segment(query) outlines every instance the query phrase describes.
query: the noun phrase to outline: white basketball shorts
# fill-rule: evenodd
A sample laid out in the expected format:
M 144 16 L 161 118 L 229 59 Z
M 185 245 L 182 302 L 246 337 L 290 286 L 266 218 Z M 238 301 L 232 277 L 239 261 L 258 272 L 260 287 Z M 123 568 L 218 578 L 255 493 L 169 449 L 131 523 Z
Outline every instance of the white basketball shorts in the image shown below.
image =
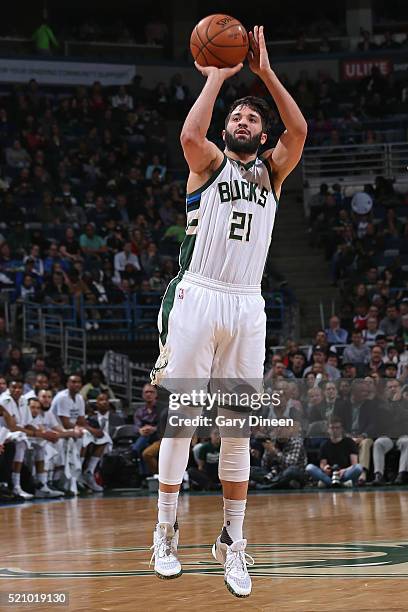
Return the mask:
M 184 272 L 170 282 L 164 296 L 158 318 L 160 354 L 152 373 L 152 383 L 164 387 L 170 391 L 189 392 L 189 380 L 192 388 L 198 386 L 206 387 L 209 381 L 239 381 L 261 390 L 265 352 L 266 318 L 260 287 L 235 285 L 212 280 L 190 272 Z

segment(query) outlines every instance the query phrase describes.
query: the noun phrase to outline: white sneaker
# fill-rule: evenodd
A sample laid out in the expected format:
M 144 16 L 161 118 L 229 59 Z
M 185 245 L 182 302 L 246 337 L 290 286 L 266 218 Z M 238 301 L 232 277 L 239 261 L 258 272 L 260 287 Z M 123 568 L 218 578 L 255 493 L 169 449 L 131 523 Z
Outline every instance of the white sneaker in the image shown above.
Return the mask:
M 59 498 L 64 496 L 63 492 L 50 489 L 46 484 L 43 484 L 39 483 L 36 488 L 35 491 L 35 497 L 38 498 Z
M 13 489 L 13 493 L 18 496 L 22 497 L 27 500 L 35 498 L 34 497 L 34 495 L 22 490 L 21 486 L 15 486 Z
M 242 598 L 247 597 L 251 594 L 252 583 L 247 569 L 247 565 L 254 565 L 254 559 L 246 554 L 245 550 L 247 543 L 246 539 L 239 540 L 229 545 L 221 542 L 221 536 L 219 536 L 212 548 L 212 553 L 215 559 L 224 566 L 224 580 L 228 589 L 234 596 Z
M 179 529 L 175 530 L 173 526 L 168 523 L 157 523 L 153 536 L 154 540 L 152 548 L 153 551 L 150 563 L 151 564 L 154 558 L 154 571 L 157 577 L 164 579 L 171 579 L 179 577 L 182 573 L 181 565 L 177 555 L 177 550 L 179 535 Z
M 82 477 L 81 481 L 93 491 L 96 492 L 102 492 L 104 491 L 103 487 L 98 484 L 97 483 L 95 479 L 94 474 L 90 472 L 85 472 L 82 476 Z

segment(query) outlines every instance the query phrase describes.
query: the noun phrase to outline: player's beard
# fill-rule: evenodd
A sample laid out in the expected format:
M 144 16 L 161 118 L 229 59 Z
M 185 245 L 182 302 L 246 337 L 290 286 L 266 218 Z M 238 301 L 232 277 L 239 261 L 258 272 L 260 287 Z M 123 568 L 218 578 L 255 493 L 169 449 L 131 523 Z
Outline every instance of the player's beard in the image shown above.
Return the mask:
M 252 154 L 256 153 L 259 148 L 261 143 L 262 131 L 248 139 L 245 140 L 235 137 L 233 133 L 232 133 L 225 129 L 225 143 L 228 150 L 234 153 L 239 154 Z

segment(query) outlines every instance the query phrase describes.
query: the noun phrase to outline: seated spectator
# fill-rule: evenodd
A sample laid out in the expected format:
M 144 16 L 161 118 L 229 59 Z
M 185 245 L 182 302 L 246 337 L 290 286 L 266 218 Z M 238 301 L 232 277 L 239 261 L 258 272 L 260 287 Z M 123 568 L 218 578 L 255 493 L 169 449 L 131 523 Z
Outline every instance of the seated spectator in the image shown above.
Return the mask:
M 107 251 L 107 247 L 104 239 L 100 235 L 96 234 L 95 227 L 93 223 L 88 223 L 85 227 L 85 233 L 81 234 L 80 239 L 80 246 L 86 257 L 94 257 L 99 258 L 99 256 L 105 254 Z
M 117 253 L 114 257 L 114 269 L 115 273 L 114 278 L 114 282 L 119 283 L 121 280 L 126 267 L 126 266 L 131 265 L 137 272 L 141 272 L 141 268 L 140 261 L 138 255 L 132 253 L 132 244 L 129 240 L 123 244 L 123 250 Z
M 393 380 L 388 380 L 385 385 L 385 402 L 384 411 L 382 415 L 382 422 L 381 435 L 374 441 L 373 450 L 374 478 L 373 485 L 380 486 L 386 484 L 385 473 L 385 458 L 386 454 L 395 447 L 400 451 L 398 474 L 394 480 L 394 484 L 400 485 L 408 483 L 408 402 L 403 398 L 401 385 L 398 380 Z
M 295 378 L 302 378 L 305 369 L 306 363 L 306 359 L 305 355 L 301 351 L 297 351 L 292 355 L 289 356 L 289 363 L 287 369 L 292 372 Z
M 157 403 L 157 392 L 155 387 L 147 383 L 143 388 L 142 395 L 145 404 L 136 409 L 133 419 L 135 429 L 139 436 L 132 446 L 132 450 L 139 461 L 139 470 L 142 477 L 146 477 L 149 474 L 148 469 L 143 460 L 143 451 L 159 438 L 157 433 L 159 421 L 159 413 Z
M 352 486 L 355 486 L 362 472 L 362 468 L 358 463 L 358 451 L 356 445 L 352 439 L 344 436 L 344 432 L 342 423 L 337 417 L 333 417 L 330 421 L 328 427 L 329 439 L 323 443 L 320 449 L 320 467 L 309 463 L 306 467 L 306 471 L 312 479 L 326 487 L 339 486 L 351 482 Z
M 332 366 L 327 364 L 327 354 L 324 348 L 318 345 L 313 348 L 312 359 L 312 365 L 308 366 L 304 371 L 304 377 L 312 370 L 314 365 L 318 364 L 322 366 L 322 373 L 324 373 L 328 376 L 329 380 L 338 380 L 341 376 L 340 371 L 336 368 Z
M 179 245 L 183 242 L 186 234 L 185 223 L 185 216 L 182 214 L 178 214 L 176 217 L 176 222 L 174 225 L 170 225 L 163 235 L 163 240 L 167 240 L 172 241 Z
M 102 371 L 98 369 L 93 369 L 88 375 L 88 382 L 83 386 L 80 392 L 85 401 L 94 400 L 102 393 L 106 393 L 110 399 L 115 399 L 115 396 L 113 392 L 110 388 L 105 382 L 104 377 Z
M 112 96 L 112 105 L 113 109 L 117 109 L 125 112 L 133 110 L 133 100 L 132 96 L 127 93 L 125 86 L 121 85 L 119 88 L 118 93 Z
M 386 312 L 386 316 L 382 319 L 380 323 L 379 328 L 385 335 L 388 341 L 393 341 L 397 335 L 399 335 L 401 327 L 401 321 L 398 309 L 395 302 L 391 302 L 387 305 Z
M 221 485 L 219 481 L 218 470 L 221 441 L 220 435 L 218 430 L 214 428 L 211 432 L 209 441 L 203 443 L 199 449 L 197 462 L 198 466 L 199 477 L 196 479 L 196 469 L 189 467 L 189 473 L 191 480 L 197 480 L 205 490 L 216 490 L 221 488 Z
M 67 285 L 64 281 L 64 277 L 62 271 L 58 271 L 53 273 L 51 279 L 47 281 L 43 290 L 44 302 L 50 305 L 61 306 L 69 304 L 70 293 L 69 289 Z
M 327 341 L 331 344 L 346 344 L 347 342 L 348 334 L 347 330 L 340 328 L 340 319 L 335 315 L 330 318 L 329 323 L 329 328 L 325 330 L 327 337 Z
M 371 347 L 370 356 L 370 360 L 368 364 L 367 363 L 367 368 L 370 373 L 377 372 L 380 376 L 384 376 L 385 366 L 383 349 L 378 345 L 376 344 Z
M 251 468 L 250 479 L 260 483 L 256 488 L 261 489 L 296 489 L 303 488 L 306 478 L 305 468 L 307 463 L 306 458 L 306 454 L 302 437 L 293 431 L 285 432 L 285 428 L 281 428 L 282 430 L 276 439 L 265 438 L 263 443 L 264 449 L 260 468 L 256 467 Z
M 7 148 L 5 153 L 6 161 L 7 165 L 11 168 L 17 169 L 30 167 L 31 162 L 31 158 L 29 154 L 22 146 L 20 140 L 16 139 L 11 147 Z
M 352 333 L 351 343 L 345 349 L 343 353 L 343 363 L 347 362 L 355 364 L 368 364 L 370 357 L 370 350 L 368 346 L 364 343 L 362 336 L 362 332 L 359 330 L 354 330 Z
M 167 170 L 166 166 L 162 165 L 158 154 L 152 156 L 152 158 L 151 162 L 147 167 L 145 176 L 146 180 L 150 180 L 152 177 L 154 171 L 157 170 L 159 171 L 159 175 L 161 180 L 164 180 L 166 173 Z
M 324 400 L 324 396 L 322 390 L 319 386 L 312 386 L 307 392 L 307 397 L 306 401 L 305 410 L 309 423 L 320 422 L 325 420 L 325 416 L 326 408 Z
M 372 316 L 368 316 L 367 320 L 367 324 L 366 328 L 362 332 L 362 338 L 364 343 L 371 349 L 375 344 L 378 336 L 381 332 L 378 326 L 378 319 Z
M 28 261 L 33 261 L 32 273 L 36 274 L 40 278 L 44 276 L 44 263 L 41 257 L 40 245 L 36 244 L 32 244 L 30 248 L 29 253 L 24 259 L 24 264 Z

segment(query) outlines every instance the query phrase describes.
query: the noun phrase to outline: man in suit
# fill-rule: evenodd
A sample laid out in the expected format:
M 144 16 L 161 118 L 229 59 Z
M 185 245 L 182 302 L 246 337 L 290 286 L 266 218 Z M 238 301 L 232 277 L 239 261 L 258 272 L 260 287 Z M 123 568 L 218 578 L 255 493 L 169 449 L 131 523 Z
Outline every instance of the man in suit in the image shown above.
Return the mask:
M 94 414 L 91 415 L 88 420 L 92 420 L 94 422 L 94 426 L 100 428 L 103 432 L 112 437 L 117 427 L 124 425 L 125 421 L 123 417 L 115 413 L 111 408 L 109 401 L 109 392 L 103 391 L 97 395 L 94 410 Z M 109 449 L 109 444 L 105 451 L 106 453 Z
M 353 439 L 358 446 L 359 454 L 358 460 L 363 469 L 363 473 L 360 479 L 360 484 L 364 484 L 368 472 L 370 467 L 371 457 L 371 451 L 373 444 L 373 440 L 378 434 L 383 419 L 382 415 L 384 407 L 382 401 L 372 393 L 369 385 L 366 380 L 357 379 L 351 384 L 350 406 L 349 413 L 346 418 L 345 423 L 346 431 L 350 432 Z

